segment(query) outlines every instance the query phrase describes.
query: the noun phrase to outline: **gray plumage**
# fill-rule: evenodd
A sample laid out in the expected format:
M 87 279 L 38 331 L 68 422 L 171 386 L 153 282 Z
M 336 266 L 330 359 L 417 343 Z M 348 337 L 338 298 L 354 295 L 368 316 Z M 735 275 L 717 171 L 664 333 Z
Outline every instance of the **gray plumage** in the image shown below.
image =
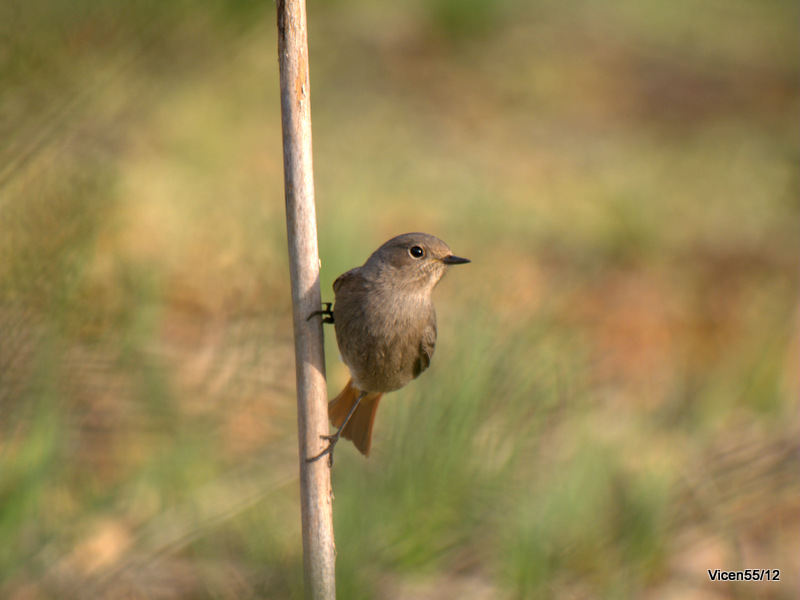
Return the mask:
M 365 392 L 391 392 L 404 386 L 428 368 L 435 349 L 437 331 L 432 292 L 450 265 L 469 261 L 453 256 L 447 244 L 432 235 L 421 233 L 408 233 L 389 240 L 371 255 L 364 265 L 344 273 L 333 284 L 335 299 L 333 314 L 337 341 L 342 359 L 348 367 L 356 387 Z

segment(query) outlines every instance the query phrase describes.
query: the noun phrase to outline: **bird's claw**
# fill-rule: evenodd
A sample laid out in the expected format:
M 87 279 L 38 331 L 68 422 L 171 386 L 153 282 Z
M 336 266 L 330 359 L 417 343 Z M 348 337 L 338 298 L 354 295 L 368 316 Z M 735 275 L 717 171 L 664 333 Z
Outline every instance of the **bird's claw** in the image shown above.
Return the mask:
M 334 315 L 332 309 L 332 302 L 326 302 L 322 305 L 326 308 L 319 310 L 315 311 L 310 314 L 307 319 L 308 320 L 317 315 L 322 315 L 322 323 L 334 324 Z
M 308 462 L 314 462 L 326 455 L 328 456 L 328 464 L 331 468 L 333 464 L 333 451 L 335 446 L 338 441 L 340 436 L 339 431 L 335 434 L 329 435 L 320 435 L 320 438 L 329 442 L 328 446 L 325 448 L 318 454 L 305 460 Z

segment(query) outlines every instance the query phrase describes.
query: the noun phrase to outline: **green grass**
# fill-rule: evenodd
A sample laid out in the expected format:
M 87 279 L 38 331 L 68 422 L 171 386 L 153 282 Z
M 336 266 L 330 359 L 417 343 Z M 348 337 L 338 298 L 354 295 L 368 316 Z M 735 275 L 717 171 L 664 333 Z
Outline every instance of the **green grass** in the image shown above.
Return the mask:
M 431 367 L 419 380 L 382 400 L 369 460 L 345 443 L 337 449 L 334 477 L 338 597 L 351 599 L 442 598 L 471 593 L 477 598 L 634 598 L 710 594 L 778 599 L 794 597 L 799 575 L 791 554 L 797 546 L 797 173 L 796 6 L 786 3 L 585 2 L 567 7 L 552 3 L 404 2 L 389 5 L 343 0 L 309 5 L 316 186 L 323 300 L 332 300 L 331 282 L 394 234 L 417 229 L 437 234 L 473 263 L 452 270 L 436 291 L 440 338 Z M 10 53 L 0 76 L 0 430 L 0 596 L 14 598 L 155 598 L 301 598 L 302 590 L 291 335 L 273 7 L 244 2 L 81 3 L 69 11 L 42 0 L 3 5 L 0 22 Z M 754 567 L 781 568 L 783 584 L 709 587 L 705 569 Z M 330 328 L 325 342 L 330 393 L 348 378 Z

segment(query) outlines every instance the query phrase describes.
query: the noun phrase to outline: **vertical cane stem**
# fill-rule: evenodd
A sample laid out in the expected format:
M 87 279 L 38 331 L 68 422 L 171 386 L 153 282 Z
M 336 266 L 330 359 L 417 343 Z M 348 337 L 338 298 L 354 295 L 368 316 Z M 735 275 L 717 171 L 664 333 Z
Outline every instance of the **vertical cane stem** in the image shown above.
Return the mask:
M 335 600 L 334 554 L 330 478 L 330 472 L 326 461 L 307 462 L 306 458 L 321 452 L 324 443 L 320 436 L 328 431 L 326 404 L 327 396 L 321 319 L 306 319 L 321 303 L 312 164 L 310 97 L 305 1 L 301 0 L 278 0 L 278 47 L 279 55 L 287 231 L 291 280 L 296 365 L 301 508 L 304 557 L 304 574 L 306 597 L 315 600 Z

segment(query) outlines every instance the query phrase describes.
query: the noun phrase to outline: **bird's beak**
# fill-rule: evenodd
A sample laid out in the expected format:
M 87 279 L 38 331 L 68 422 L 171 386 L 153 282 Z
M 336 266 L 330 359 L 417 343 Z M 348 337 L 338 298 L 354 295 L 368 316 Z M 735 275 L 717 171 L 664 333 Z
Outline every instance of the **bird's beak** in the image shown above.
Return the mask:
M 452 255 L 448 255 L 442 259 L 442 262 L 448 265 L 463 264 L 472 262 L 468 259 L 459 257 Z

